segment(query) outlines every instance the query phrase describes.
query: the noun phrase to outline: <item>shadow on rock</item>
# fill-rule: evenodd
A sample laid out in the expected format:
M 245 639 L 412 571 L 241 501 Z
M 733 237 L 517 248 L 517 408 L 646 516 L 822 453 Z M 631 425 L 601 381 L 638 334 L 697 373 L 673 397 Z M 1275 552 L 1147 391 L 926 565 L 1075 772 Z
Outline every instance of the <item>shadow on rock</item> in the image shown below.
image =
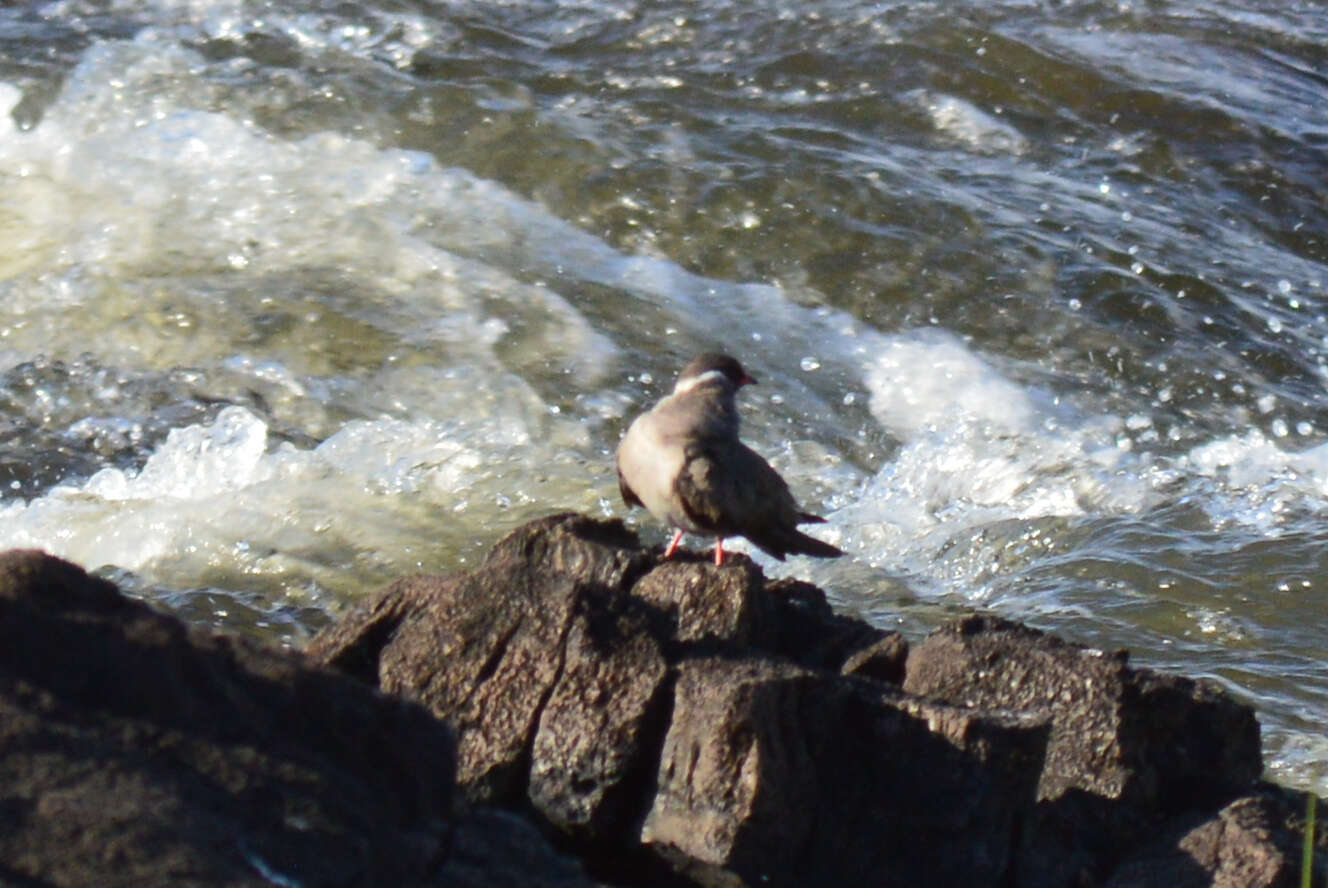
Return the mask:
M 33 551 L 0 554 L 0 880 L 15 885 L 290 885 L 311 886 L 491 885 L 509 863 L 491 824 L 455 818 L 454 742 L 449 730 L 417 705 L 383 695 L 295 654 L 192 628 L 129 598 L 73 565 Z M 587 885 L 576 864 L 539 861 L 510 885 Z M 468 880 L 466 860 L 490 860 L 486 878 Z M 529 827 L 524 845 L 544 841 Z
M 308 653 L 423 704 L 457 729 L 460 787 L 469 798 L 529 810 L 608 878 L 622 877 L 622 860 L 631 861 L 637 879 L 652 865 L 703 884 L 1054 885 L 1099 884 L 1126 854 L 1177 815 L 1220 807 L 1254 785 L 1261 767 L 1253 712 L 1206 685 L 1129 668 L 1122 657 L 1098 654 L 1011 623 L 975 617 L 943 627 L 910 652 L 902 637 L 832 613 L 821 590 L 793 580 L 768 584 L 757 566 L 742 556 L 719 568 L 692 557 L 662 562 L 617 523 L 561 514 L 523 526 L 498 544 L 480 569 L 461 577 L 412 577 L 389 586 L 364 609 L 316 637 Z

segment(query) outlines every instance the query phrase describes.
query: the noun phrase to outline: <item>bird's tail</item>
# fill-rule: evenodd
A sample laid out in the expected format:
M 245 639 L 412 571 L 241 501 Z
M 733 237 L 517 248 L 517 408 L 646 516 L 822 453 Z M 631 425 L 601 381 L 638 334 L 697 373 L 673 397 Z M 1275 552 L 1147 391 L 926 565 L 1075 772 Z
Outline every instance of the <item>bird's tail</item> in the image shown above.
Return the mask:
M 791 554 L 802 554 L 824 558 L 840 557 L 844 554 L 842 550 L 830 544 L 814 538 L 797 530 L 792 530 L 787 541 L 787 552 Z M 823 523 L 825 519 L 817 519 Z

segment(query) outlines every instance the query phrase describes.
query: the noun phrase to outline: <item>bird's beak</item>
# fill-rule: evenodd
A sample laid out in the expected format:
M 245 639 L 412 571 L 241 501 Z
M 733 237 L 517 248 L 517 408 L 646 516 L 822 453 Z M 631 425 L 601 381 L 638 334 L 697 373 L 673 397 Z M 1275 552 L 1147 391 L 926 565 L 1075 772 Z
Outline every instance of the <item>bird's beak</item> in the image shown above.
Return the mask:
M 744 374 L 742 378 L 739 382 L 739 386 L 748 385 L 753 385 L 757 384 L 757 380 L 753 377 L 749 375 Z

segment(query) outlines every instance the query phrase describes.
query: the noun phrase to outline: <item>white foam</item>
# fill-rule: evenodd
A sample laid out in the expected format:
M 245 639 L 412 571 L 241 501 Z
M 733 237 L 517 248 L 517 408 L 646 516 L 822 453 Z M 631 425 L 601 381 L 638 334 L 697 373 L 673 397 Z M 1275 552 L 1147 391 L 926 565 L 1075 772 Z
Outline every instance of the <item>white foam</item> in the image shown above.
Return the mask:
M 936 431 L 975 422 L 1010 432 L 1026 430 L 1035 412 L 1029 393 L 1000 376 L 951 334 L 938 328 L 926 328 L 903 335 L 883 337 L 874 349 L 865 371 L 872 412 L 885 428 L 900 439 L 909 440 L 926 431 Z
M 549 408 L 512 363 L 526 361 L 546 377 L 564 369 L 583 391 L 592 391 L 616 355 L 615 337 L 640 344 L 642 322 L 657 319 L 701 342 L 741 337 L 743 360 L 753 366 L 789 367 L 790 356 L 816 355 L 816 372 L 785 374 L 779 390 L 811 413 L 822 403 L 824 441 L 858 433 L 838 406 L 846 390 L 866 390 L 873 416 L 900 448 L 851 494 L 836 496 L 830 525 L 816 531 L 870 560 L 926 573 L 955 540 L 999 522 L 1128 513 L 1147 509 L 1182 475 L 1243 489 L 1289 471 L 1324 479 L 1323 457 L 1299 456 L 1287 462 L 1269 442 L 1216 442 L 1183 464 L 1128 448 L 1153 428 L 1148 416 L 1087 416 L 1005 376 L 956 337 L 932 329 L 881 334 L 841 311 L 802 305 L 774 286 L 711 281 L 660 257 L 626 255 L 491 181 L 439 165 L 430 157 L 328 132 L 293 142 L 276 137 L 242 115 L 201 110 L 225 103 L 205 58 L 150 33 L 136 40 L 92 46 L 38 127 L 0 133 L 0 172 L 21 171 L 20 186 L 0 199 L 22 222 L 5 233 L 11 283 L 0 316 L 24 315 L 6 340 L 6 349 L 68 357 L 90 349 L 111 364 L 219 368 L 267 385 L 276 417 L 332 436 L 318 449 L 321 472 L 354 477 L 375 495 L 441 492 L 502 463 L 515 448 L 537 445 L 519 476 L 566 447 L 584 456 L 591 434 L 573 423 L 547 421 Z M 104 474 L 78 492 L 93 503 L 154 501 L 151 482 L 167 502 L 197 490 L 203 501 L 262 488 L 264 474 L 301 461 L 215 428 L 166 441 L 192 460 L 150 462 L 139 476 Z M 429 355 L 427 361 L 384 356 L 381 366 L 330 382 L 307 340 L 271 341 L 260 355 L 235 354 L 236 325 L 261 314 L 263 289 L 287 286 L 278 302 L 307 301 L 381 334 L 391 345 Z M 589 321 L 580 301 L 584 282 L 623 292 L 621 311 Z M 116 552 L 80 543 L 92 562 L 134 567 L 152 559 L 148 550 Z M 64 310 L 118 325 L 111 336 L 91 337 Z M 305 298 L 306 275 L 331 271 L 337 285 Z M 228 455 L 224 468 L 211 467 L 193 444 L 207 441 Z M 169 306 L 193 326 L 146 323 Z M 796 460 L 786 468 L 794 478 L 816 478 L 817 466 Z M 338 411 L 372 418 L 337 431 Z M 559 286 L 515 280 L 508 267 Z M 52 496 L 61 509 L 74 509 L 75 495 Z M 1302 486 L 1307 496 L 1325 496 L 1318 482 Z M 456 423 L 434 444 L 443 417 Z M 621 403 L 601 401 L 606 421 Z M 328 415 L 310 421 L 308 401 Z M 1223 463 L 1223 448 L 1246 452 Z M 485 497 L 508 496 L 495 485 Z
M 1174 473 L 1151 456 L 1120 445 L 1128 429 L 1120 417 L 1085 415 L 1041 392 L 1011 381 L 950 333 L 931 328 L 870 337 L 863 371 L 873 416 L 901 443 L 899 448 L 830 519 L 841 544 L 869 563 L 916 576 L 924 585 L 943 581 L 983 597 L 982 579 L 992 573 L 993 560 L 1007 541 L 1002 534 L 989 544 L 986 531 L 1007 522 L 1033 522 L 1139 512 L 1162 500 L 1163 489 L 1174 481 Z
M 972 150 L 993 153 L 1023 154 L 1028 148 L 1027 139 L 1013 126 L 981 110 L 970 102 L 955 96 L 918 89 L 905 94 L 905 98 L 927 114 L 936 129 Z
M 440 168 L 426 153 L 389 149 L 329 132 L 294 141 L 274 137 L 233 107 L 227 114 L 201 109 L 224 103 L 223 87 L 199 55 L 147 33 L 133 41 L 100 43 L 90 47 L 39 124 L 27 132 L 0 131 L 0 174 L 15 174 L 18 185 L 0 198 L 0 205 L 17 220 L 0 233 L 11 283 L 0 316 L 20 316 L 5 344 L 10 348 L 62 356 L 90 351 L 104 362 L 148 366 L 228 360 L 236 331 L 202 319 L 218 314 L 218 291 L 240 309 L 224 318 L 233 325 L 262 314 L 261 290 L 274 286 L 298 287 L 305 277 L 332 274 L 375 295 L 375 300 L 317 299 L 335 310 L 346 308 L 405 344 L 429 349 L 441 340 L 472 351 L 470 362 L 490 354 L 505 336 L 527 342 L 540 359 L 594 380 L 617 350 L 567 299 L 546 285 L 522 283 L 479 254 L 516 242 L 531 225 L 570 229 L 531 204 L 462 170 Z M 169 327 L 122 323 L 115 336 L 89 338 L 59 310 L 93 310 L 116 323 L 161 301 L 193 326 L 188 359 L 176 352 L 180 337 Z M 190 285 L 165 293 L 156 282 L 187 276 Z M 298 375 L 298 358 L 280 361 Z
M 959 591 L 972 599 L 984 599 L 1038 555 L 1037 546 L 1012 545 L 1025 534 L 1040 535 L 1039 527 L 1146 513 L 1179 500 L 1204 509 L 1217 528 L 1233 522 L 1268 537 L 1299 530 L 1298 516 L 1319 513 L 1328 499 L 1328 444 L 1297 452 L 1286 451 L 1258 429 L 1214 440 L 1177 455 L 1147 449 L 1158 440 L 1153 419 L 1138 412 L 1125 417 L 1084 412 L 1031 387 L 1013 382 L 952 334 L 928 328 L 887 335 L 864 333 L 858 339 L 868 345 L 862 371 L 873 415 L 900 445 L 852 495 L 838 497 L 827 528 L 817 533 L 854 553 L 860 561 L 912 577 L 918 590 Z M 812 564 L 812 578 L 827 581 L 838 568 Z
M 264 459 L 268 429 L 263 422 L 243 408 L 233 407 L 222 411 L 213 424 L 172 430 L 164 443 L 136 474 L 113 468 L 102 469 L 80 487 L 56 487 L 52 495 L 86 495 L 109 502 L 197 501 L 211 498 L 270 480 L 273 470 L 272 462 Z
M 13 350 L 72 356 L 88 350 L 105 363 L 156 366 L 230 361 L 238 332 L 218 324 L 218 299 L 236 306 L 223 320 L 231 325 L 262 314 L 261 292 L 274 285 L 297 289 L 309 275 L 331 275 L 358 293 L 343 303 L 320 293 L 316 302 L 352 311 L 355 318 L 415 348 L 442 343 L 463 352 L 457 364 L 490 363 L 500 344 L 506 361 L 525 355 L 546 374 L 565 367 L 586 388 L 598 380 L 618 352 L 612 334 L 639 340 L 643 318 L 658 317 L 702 342 L 735 329 L 750 337 L 750 360 L 782 361 L 790 348 L 852 366 L 859 323 L 840 312 L 803 308 L 774 286 L 718 282 L 690 273 L 665 258 L 624 254 L 507 189 L 462 170 L 439 167 L 432 157 L 327 132 L 294 142 L 274 137 L 234 106 L 226 114 L 203 109 L 236 101 L 202 57 L 150 32 L 133 41 L 97 43 L 67 78 L 65 90 L 34 129 L 0 138 L 0 171 L 22 170 L 21 187 L 0 198 L 19 223 L 0 236 L 9 263 L 42 273 L 16 277 L 0 314 L 24 315 L 5 342 Z M 592 325 L 580 305 L 582 282 L 623 292 L 622 309 Z M 171 327 L 124 321 L 163 301 L 190 326 L 187 343 Z M 89 338 L 60 311 L 95 312 L 118 327 L 115 336 Z M 305 388 L 304 350 L 264 357 L 281 364 Z M 543 284 L 517 281 L 505 268 L 545 277 Z M 188 285 L 164 291 L 157 282 L 187 277 Z M 299 297 L 283 291 L 279 305 Z
M 36 547 L 91 567 L 109 564 L 137 570 L 154 559 L 198 547 L 224 509 L 222 503 L 274 476 L 278 457 L 264 456 L 267 426 L 243 408 L 228 408 L 209 426 L 195 426 L 173 432 L 138 474 L 105 468 L 84 483 L 56 487 L 43 497 L 0 505 L 0 547 Z
M 1298 512 L 1314 513 L 1322 510 L 1328 497 L 1328 443 L 1297 452 L 1284 450 L 1257 428 L 1240 435 L 1227 436 L 1192 449 L 1185 460 L 1186 467 L 1196 477 L 1215 482 L 1206 497 L 1196 498 L 1218 527 L 1233 522 L 1273 536 L 1292 525 L 1289 520 Z
M 272 448 L 268 425 L 243 407 L 228 407 L 212 423 L 173 430 L 137 473 L 106 468 L 84 482 L 62 485 L 31 501 L 0 502 L 0 548 L 36 547 L 91 567 L 107 565 L 190 583 L 213 568 L 242 569 L 257 573 L 281 573 L 300 553 L 363 552 L 366 559 L 392 561 L 401 552 L 433 546 L 439 516 L 471 509 L 501 525 L 498 515 L 516 501 L 537 502 L 542 494 L 555 504 L 565 494 L 568 507 L 589 507 L 588 482 L 583 466 L 557 459 L 551 449 L 581 434 L 580 429 L 546 429 L 537 441 L 510 416 L 492 420 L 353 421 L 311 451 L 284 444 Z M 526 458 L 542 461 L 544 490 L 529 492 L 529 481 L 512 473 L 513 466 Z M 333 570 L 307 568 L 341 589 L 355 581 L 352 565 Z

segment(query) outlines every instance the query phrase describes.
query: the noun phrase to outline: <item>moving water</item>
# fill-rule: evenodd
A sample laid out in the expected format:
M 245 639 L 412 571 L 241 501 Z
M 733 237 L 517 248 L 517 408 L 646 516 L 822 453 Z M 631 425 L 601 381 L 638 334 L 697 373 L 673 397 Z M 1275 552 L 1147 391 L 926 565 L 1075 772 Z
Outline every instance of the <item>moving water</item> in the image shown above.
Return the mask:
M 977 608 L 1015 617 L 1092 646 L 1130 648 L 1135 662 L 1213 678 L 1259 710 L 1272 778 L 1328 793 L 1327 757 L 1328 263 L 1328 11 L 1311 3 L 1133 4 L 628 3 L 530 4 L 134 3 L 99 0 L 0 9 L 0 546 L 38 546 L 86 565 L 186 619 L 295 645 L 381 584 L 407 572 L 464 570 L 519 521 L 562 509 L 621 516 L 611 455 L 628 420 L 669 388 L 678 367 L 699 350 L 729 349 L 762 381 L 742 394 L 746 436 L 829 523 L 815 532 L 851 553 L 837 562 L 768 563 L 827 587 L 837 606 L 918 637 L 948 615 Z M 640 513 L 629 518 L 652 543 L 666 534 Z

